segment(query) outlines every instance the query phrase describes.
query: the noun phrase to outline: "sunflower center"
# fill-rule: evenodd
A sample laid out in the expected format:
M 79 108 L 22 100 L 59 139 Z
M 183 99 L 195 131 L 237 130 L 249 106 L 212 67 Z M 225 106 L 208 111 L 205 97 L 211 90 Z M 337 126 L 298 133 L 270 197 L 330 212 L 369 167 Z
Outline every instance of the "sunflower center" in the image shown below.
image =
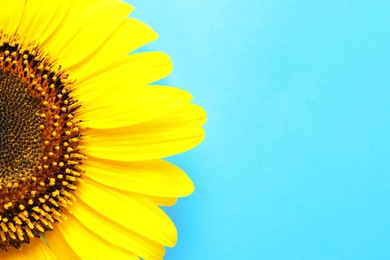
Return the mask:
M 21 43 L 16 36 L 2 35 L 0 32 L 0 250 L 6 251 L 10 247 L 20 248 L 23 243 L 29 243 L 31 238 L 39 237 L 45 232 L 53 229 L 53 223 L 66 219 L 66 213 L 75 198 L 73 194 L 84 171 L 80 166 L 85 157 L 82 153 L 83 148 L 78 144 L 83 137 L 77 117 L 80 104 L 71 94 L 72 82 L 68 80 L 68 74 L 57 65 L 51 61 L 50 57 L 43 54 L 38 45 Z
M 42 153 L 42 142 L 41 131 L 38 127 L 43 123 L 39 116 L 40 112 L 40 100 L 31 96 L 25 83 L 21 82 L 18 77 L 0 70 L 0 166 L 0 179 L 4 182 L 17 180 L 20 176 L 31 177 L 34 169 L 38 166 L 39 158 Z

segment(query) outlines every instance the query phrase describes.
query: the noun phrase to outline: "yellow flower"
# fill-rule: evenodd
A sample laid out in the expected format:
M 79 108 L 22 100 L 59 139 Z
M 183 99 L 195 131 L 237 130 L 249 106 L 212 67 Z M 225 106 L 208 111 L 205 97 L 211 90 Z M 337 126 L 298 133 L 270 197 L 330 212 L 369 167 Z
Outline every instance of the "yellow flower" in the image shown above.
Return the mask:
M 161 159 L 191 149 L 202 141 L 204 134 L 202 127 L 206 117 L 202 108 L 191 103 L 191 94 L 177 88 L 150 84 L 170 74 L 171 64 L 168 56 L 159 52 L 128 54 L 157 38 L 157 34 L 145 24 L 128 16 L 133 9 L 129 4 L 115 0 L 0 0 L 0 252 L 0 259 L 148 259 L 161 259 L 164 255 L 164 246 L 174 246 L 177 238 L 175 226 L 159 206 L 172 206 L 178 197 L 189 195 L 193 190 L 193 183 L 181 169 Z

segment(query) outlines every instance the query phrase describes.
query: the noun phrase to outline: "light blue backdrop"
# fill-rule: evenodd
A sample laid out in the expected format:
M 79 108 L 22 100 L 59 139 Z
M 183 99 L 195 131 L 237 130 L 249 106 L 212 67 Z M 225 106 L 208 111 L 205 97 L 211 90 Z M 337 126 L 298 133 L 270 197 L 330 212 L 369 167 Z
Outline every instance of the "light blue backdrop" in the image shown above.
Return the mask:
M 167 250 L 166 260 L 230 259 L 390 259 L 390 177 L 390 138 L 390 1 L 352 0 L 240 0 L 207 1 L 173 0 L 168 1 L 148 0 L 129 0 L 136 8 L 132 16 L 150 24 L 160 35 L 160 39 L 147 48 L 154 50 L 162 50 L 171 55 L 174 65 L 174 73 L 163 83 L 176 85 L 191 92 L 195 101 L 208 111 L 207 136 L 203 144 L 190 152 L 170 159 L 186 170 L 195 183 L 197 190 L 191 197 L 180 200 L 176 206 L 166 210 L 178 226 L 179 242 L 175 248 Z

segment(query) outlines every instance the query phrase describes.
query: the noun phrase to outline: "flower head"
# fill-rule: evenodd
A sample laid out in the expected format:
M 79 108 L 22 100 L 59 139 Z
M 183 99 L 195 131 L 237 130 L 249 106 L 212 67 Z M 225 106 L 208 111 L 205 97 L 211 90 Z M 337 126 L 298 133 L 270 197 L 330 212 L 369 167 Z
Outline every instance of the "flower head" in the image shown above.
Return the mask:
M 167 76 L 171 70 L 170 58 L 165 54 L 158 52 L 128 54 L 158 37 L 146 24 L 128 17 L 133 8 L 119 0 L 0 0 L 0 243 L 0 258 L 65 259 L 140 259 L 162 259 L 165 246 L 174 246 L 177 236 L 173 223 L 159 207 L 173 205 L 178 197 L 186 196 L 193 191 L 193 184 L 184 172 L 162 158 L 188 150 L 200 143 L 204 135 L 202 126 L 205 121 L 205 112 L 199 107 L 190 103 L 191 95 L 185 91 L 172 87 L 151 84 Z

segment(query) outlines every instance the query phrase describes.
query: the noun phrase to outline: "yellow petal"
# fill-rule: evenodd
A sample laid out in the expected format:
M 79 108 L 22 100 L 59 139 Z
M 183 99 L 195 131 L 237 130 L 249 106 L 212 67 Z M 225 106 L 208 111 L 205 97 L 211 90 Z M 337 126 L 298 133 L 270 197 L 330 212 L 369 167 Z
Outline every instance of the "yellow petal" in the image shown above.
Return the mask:
M 37 238 L 33 238 L 32 240 L 31 238 L 30 244 L 22 246 L 22 250 L 24 253 L 27 259 L 36 259 L 49 260 L 53 260 L 57 259 L 55 255 L 51 250 L 41 239 Z
M 166 197 L 179 197 L 186 196 L 193 192 L 194 187 L 189 177 L 178 167 L 168 162 L 161 160 L 134 162 L 113 161 L 100 159 L 91 157 L 85 162 L 84 167 L 87 173 L 87 177 L 92 179 L 95 181 L 114 188 L 153 196 Z
M 203 109 L 193 104 L 189 104 L 176 111 L 164 115 L 149 121 L 139 124 L 126 127 L 111 129 L 89 129 L 87 134 L 90 138 L 85 140 L 83 145 L 88 148 L 87 153 L 91 156 L 113 160 L 132 161 L 149 160 L 162 158 L 176 154 L 190 149 L 199 144 L 204 139 L 204 132 L 201 127 L 205 121 L 206 115 Z
M 71 72 L 77 71 L 78 74 L 82 74 L 89 66 L 98 67 L 104 67 L 116 61 L 117 57 L 122 57 L 139 48 L 150 42 L 155 40 L 158 38 L 158 34 L 146 24 L 134 18 L 128 18 L 122 23 L 112 35 L 108 38 L 104 44 L 99 47 L 96 51 L 85 60 L 70 67 Z
M 25 255 L 21 249 L 16 249 L 12 247 L 8 249 L 8 252 L 0 251 L 0 259 L 9 260 L 28 260 Z M 31 247 L 31 245 L 24 245 L 25 249 L 27 249 Z
M 29 244 L 23 244 L 21 249 L 9 248 L 9 251 L 7 252 L 0 251 L 0 259 L 11 260 L 19 260 L 23 259 L 30 260 L 28 259 L 50 260 L 55 260 L 57 259 L 55 255 L 47 245 L 39 238 L 32 238 Z
M 1 0 L 0 3 L 0 27 L 2 31 L 3 34 L 10 34 L 8 35 L 15 33 L 17 28 L 18 28 L 20 21 L 22 17 L 25 4 L 25 0 L 11 0 L 13 1 L 5 0 Z
M 47 41 L 43 43 L 43 47 L 51 53 L 53 57 L 59 58 L 60 64 L 65 67 L 69 67 L 83 60 L 93 53 L 119 26 L 126 18 L 133 9 L 130 5 L 121 1 L 106 0 L 96 1 L 84 1 L 74 1 L 69 13 L 65 18 L 66 22 L 62 23 L 53 36 Z
M 100 214 L 80 200 L 78 200 L 72 207 L 72 214 L 86 227 L 102 238 L 118 246 L 134 253 L 144 259 L 161 259 L 164 255 L 164 248 L 163 246 L 140 235 L 135 233 L 120 225 L 112 221 Z
M 112 221 L 117 223 L 145 237 L 163 245 L 172 246 L 176 243 L 177 235 L 175 226 L 165 213 L 153 203 L 139 195 L 131 194 L 131 196 L 126 196 L 125 192 L 120 192 L 92 181 L 86 178 L 84 183 L 79 187 L 76 193 L 77 197 L 92 208 Z
M 82 259 L 130 259 L 135 259 L 139 260 L 139 258 L 131 252 L 122 249 L 102 239 L 94 233 L 81 224 L 76 218 L 71 215 L 68 215 L 69 220 L 65 222 L 54 225 L 54 228 L 58 228 L 66 241 L 76 254 Z
M 69 259 L 76 260 L 81 259 L 73 250 L 66 241 L 61 233 L 58 228 L 54 228 L 52 231 L 46 232 L 45 231 L 45 236 L 51 249 L 57 257 L 59 259 Z
M 140 88 L 131 95 L 124 95 L 120 93 L 110 92 L 99 95 L 95 98 L 83 104 L 84 111 L 80 115 L 83 119 L 84 124 L 90 128 L 98 128 L 102 129 L 107 128 L 116 128 L 135 124 L 149 120 L 178 109 L 179 108 L 189 103 L 192 97 L 188 92 L 177 88 L 160 86 L 155 86 L 151 87 Z
M 172 69 L 172 65 L 169 56 L 160 52 L 147 52 L 143 53 L 139 53 L 124 57 L 114 62 L 102 67 L 92 66 L 85 66 L 83 70 L 72 71 L 72 78 L 77 79 L 74 93 L 79 99 L 82 102 L 88 101 L 96 97 L 105 93 L 114 92 L 120 95 L 130 96 L 133 91 L 138 87 L 148 85 L 169 75 Z
M 18 28 L 18 33 L 24 36 L 31 42 L 35 41 L 39 43 L 45 42 L 56 30 L 59 26 L 63 20 L 69 9 L 72 0 L 52 1 L 54 0 L 30 0 L 22 2 L 26 2 L 25 10 L 22 19 Z
M 144 197 L 156 204 L 156 205 L 168 207 L 175 205 L 177 201 L 177 198 L 173 197 L 164 197 L 146 196 L 144 194 Z

